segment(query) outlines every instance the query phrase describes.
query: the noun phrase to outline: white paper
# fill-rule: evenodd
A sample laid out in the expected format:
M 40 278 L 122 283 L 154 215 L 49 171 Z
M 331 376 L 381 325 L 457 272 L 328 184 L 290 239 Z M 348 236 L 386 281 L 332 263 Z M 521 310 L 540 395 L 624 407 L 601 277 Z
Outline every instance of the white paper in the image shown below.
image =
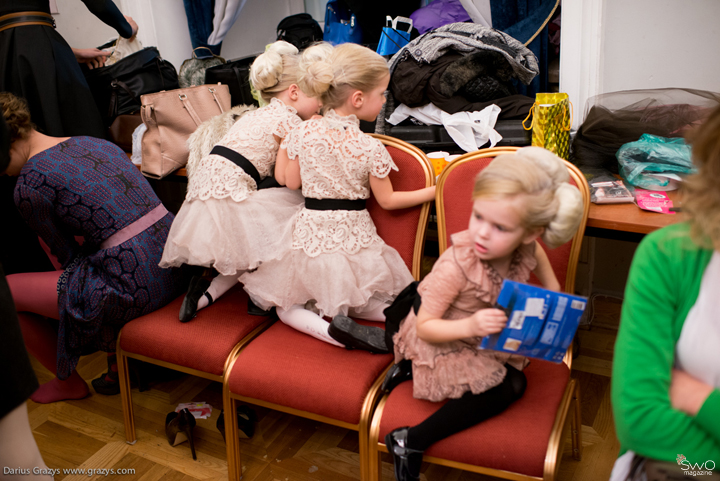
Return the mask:
M 466 152 L 472 152 L 482 147 L 489 141 L 492 148 L 503 138 L 494 128 L 501 109 L 496 105 L 491 105 L 480 111 L 468 112 L 459 112 L 452 114 L 443 111 L 431 103 L 415 109 L 402 104 L 398 107 L 387 120 L 391 124 L 396 125 L 411 116 L 428 125 L 443 125 L 455 143 Z
M 542 317 L 544 309 L 545 302 L 543 298 L 530 298 L 526 300 L 525 311 L 525 315 L 528 317 Z

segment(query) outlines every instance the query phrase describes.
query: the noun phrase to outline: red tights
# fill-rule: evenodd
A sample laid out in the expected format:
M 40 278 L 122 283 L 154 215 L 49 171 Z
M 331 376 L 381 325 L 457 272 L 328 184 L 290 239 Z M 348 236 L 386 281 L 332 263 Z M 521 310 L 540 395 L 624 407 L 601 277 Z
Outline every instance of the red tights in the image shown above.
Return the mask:
M 7 275 L 7 281 L 14 300 L 27 350 L 46 368 L 54 374 L 57 370 L 57 348 L 58 338 L 56 321 L 59 317 L 57 289 L 57 281 L 63 271 L 53 271 L 49 272 L 23 273 Z M 70 399 L 81 399 L 89 394 L 88 386 L 75 370 L 64 382 L 56 378 L 42 385 L 30 398 L 39 403 L 47 403 Z

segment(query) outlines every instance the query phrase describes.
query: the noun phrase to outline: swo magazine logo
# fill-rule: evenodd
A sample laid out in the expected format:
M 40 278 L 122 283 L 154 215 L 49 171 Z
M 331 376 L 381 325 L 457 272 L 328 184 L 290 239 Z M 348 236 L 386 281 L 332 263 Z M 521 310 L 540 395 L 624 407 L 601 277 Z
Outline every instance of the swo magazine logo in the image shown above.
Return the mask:
M 684 474 L 689 476 L 712 475 L 712 471 L 717 466 L 713 460 L 708 460 L 702 463 L 691 463 L 683 454 L 678 454 L 676 460 L 678 464 L 685 473 Z

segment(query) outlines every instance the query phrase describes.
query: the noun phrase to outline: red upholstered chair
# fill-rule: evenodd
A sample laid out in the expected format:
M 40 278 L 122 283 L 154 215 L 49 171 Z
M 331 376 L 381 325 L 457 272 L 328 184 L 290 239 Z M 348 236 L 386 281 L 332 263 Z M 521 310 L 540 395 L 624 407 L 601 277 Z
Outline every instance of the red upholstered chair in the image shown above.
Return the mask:
M 325 343 L 277 322 L 238 352 L 237 356 L 231 363 L 226 374 L 223 393 L 226 416 L 236 416 L 236 402 L 249 403 L 358 431 L 360 457 L 361 479 L 367 479 L 368 422 L 379 397 L 378 389 L 383 376 L 393 361 L 393 355 L 376 355 L 363 351 L 350 351 Z M 386 243 L 398 251 L 417 280 L 419 275 L 429 204 L 401 210 L 385 211 L 372 198 L 367 205 L 379 233 Z M 412 190 L 433 185 L 435 178 L 430 162 L 420 150 L 404 142 L 384 136 L 376 136 L 384 143 L 399 168 L 399 172 L 392 171 L 390 176 L 395 190 Z M 241 476 L 240 448 L 237 439 L 237 423 L 232 419 L 225 422 L 228 445 L 228 471 L 230 481 L 238 481 Z
M 527 387 L 523 397 L 502 413 L 475 426 L 434 444 L 425 452 L 424 461 L 512 480 L 553 480 L 557 473 L 565 435 L 572 429 L 573 456 L 578 460 L 581 455 L 579 390 L 576 381 L 570 378 L 571 348 L 561 365 L 534 359 L 524 371 L 527 378 Z M 450 234 L 467 229 L 472 207 L 471 197 L 475 176 L 497 156 L 509 151 L 505 149 L 486 149 L 463 155 L 448 165 L 438 179 L 436 198 L 440 253 L 448 247 Z M 370 431 L 370 472 L 373 480 L 381 479 L 380 452 L 388 452 L 384 442 L 385 435 L 398 427 L 418 425 L 443 404 L 413 398 L 412 380 L 401 384 L 381 400 L 374 414 Z M 576 267 L 589 207 L 589 190 L 585 179 L 576 167 L 567 163 L 572 182 L 581 190 L 584 202 L 584 217 L 572 241 L 548 253 L 557 277 L 566 292 L 573 292 Z
M 136 439 L 133 409 L 128 368 L 128 358 L 136 359 L 215 381 L 222 382 L 228 361 L 240 347 L 269 326 L 273 322 L 269 317 L 253 316 L 247 314 L 248 295 L 237 285 L 210 306 L 198 312 L 197 317 L 188 323 L 181 323 L 177 318 L 184 295 L 158 310 L 129 322 L 123 328 L 118 339 L 116 352 L 126 437 L 127 443 L 134 443 Z

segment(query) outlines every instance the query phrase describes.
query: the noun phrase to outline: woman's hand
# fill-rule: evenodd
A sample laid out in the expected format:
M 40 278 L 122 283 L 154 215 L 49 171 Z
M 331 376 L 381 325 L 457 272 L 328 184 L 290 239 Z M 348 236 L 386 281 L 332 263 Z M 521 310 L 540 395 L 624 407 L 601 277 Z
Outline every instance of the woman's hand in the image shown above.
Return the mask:
M 487 308 L 485 309 L 481 309 L 474 313 L 469 319 L 470 337 L 482 337 L 500 332 L 505 326 L 507 322 L 507 315 L 501 310 L 493 308 Z
M 128 22 L 130 25 L 132 30 L 132 34 L 130 38 L 127 40 L 131 41 L 134 40 L 138 32 L 139 28 L 137 24 L 132 17 L 126 15 L 125 18 Z
M 78 49 L 72 48 L 73 52 L 78 62 L 79 63 L 87 65 L 89 69 L 103 67 L 108 56 L 110 56 L 112 52 L 96 49 L 98 48 Z
M 673 369 L 669 394 L 672 407 L 689 415 L 694 416 L 698 413 L 707 398 L 714 390 L 713 386 L 706 384 L 681 370 Z

